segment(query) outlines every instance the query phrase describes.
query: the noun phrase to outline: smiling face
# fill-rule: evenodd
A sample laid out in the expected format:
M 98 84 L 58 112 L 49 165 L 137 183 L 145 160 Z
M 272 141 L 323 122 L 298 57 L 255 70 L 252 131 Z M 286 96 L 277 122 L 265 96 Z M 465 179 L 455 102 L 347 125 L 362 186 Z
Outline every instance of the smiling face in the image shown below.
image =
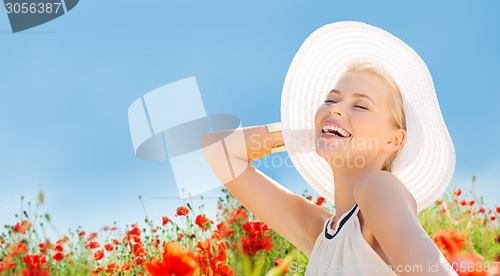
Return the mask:
M 381 77 L 372 73 L 363 71 L 361 72 L 346 72 L 338 81 L 335 87 L 327 96 L 324 103 L 318 109 L 315 116 L 315 127 L 316 149 L 317 154 L 328 162 L 332 168 L 335 167 L 354 166 L 358 167 L 374 165 L 378 167 L 382 166 L 387 158 L 400 147 L 405 137 L 405 131 L 397 127 L 391 115 L 393 104 L 391 100 L 393 90 L 389 83 Z

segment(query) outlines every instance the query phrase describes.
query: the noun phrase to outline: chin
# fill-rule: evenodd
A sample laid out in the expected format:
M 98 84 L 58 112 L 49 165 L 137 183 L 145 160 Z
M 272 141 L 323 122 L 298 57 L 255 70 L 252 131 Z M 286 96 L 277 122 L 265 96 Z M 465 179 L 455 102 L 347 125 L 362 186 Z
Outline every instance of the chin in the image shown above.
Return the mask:
M 316 153 L 332 167 L 353 168 L 361 168 L 366 166 L 366 160 L 367 160 L 366 156 L 357 152 L 347 151 L 343 149 L 323 149 L 316 147 Z
M 342 158 L 340 157 L 347 155 L 345 154 L 347 153 L 340 149 L 334 149 L 333 150 L 332 145 L 320 144 L 319 146 L 317 142 L 316 147 L 316 153 L 321 157 L 326 160 L 328 158 Z M 331 148 L 323 148 L 321 147 L 326 147 L 324 146 L 329 147 Z

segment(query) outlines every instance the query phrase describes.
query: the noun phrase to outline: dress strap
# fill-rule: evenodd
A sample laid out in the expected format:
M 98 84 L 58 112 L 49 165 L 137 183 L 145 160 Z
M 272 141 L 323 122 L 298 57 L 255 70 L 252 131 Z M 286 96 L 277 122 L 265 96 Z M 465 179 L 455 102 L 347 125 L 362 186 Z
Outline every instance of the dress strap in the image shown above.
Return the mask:
M 331 217 L 326 224 L 325 231 L 324 231 L 326 239 L 332 239 L 336 236 L 343 226 L 358 208 L 357 202 L 351 209 L 351 210 L 343 214 L 339 219 L 340 223 L 335 224 L 335 230 L 331 229 L 331 221 L 333 220 L 334 216 Z

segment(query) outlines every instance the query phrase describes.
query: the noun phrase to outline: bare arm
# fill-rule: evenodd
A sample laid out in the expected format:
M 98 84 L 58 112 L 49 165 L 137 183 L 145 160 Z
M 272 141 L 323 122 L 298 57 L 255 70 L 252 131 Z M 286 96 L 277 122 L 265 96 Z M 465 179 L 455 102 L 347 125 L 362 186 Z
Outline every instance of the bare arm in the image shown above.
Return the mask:
M 306 228 L 311 225 L 311 211 L 316 213 L 327 212 L 323 208 L 316 205 L 301 196 L 295 194 L 248 163 L 271 153 L 271 148 L 276 146 L 283 145 L 283 141 L 281 132 L 268 133 L 265 125 L 258 125 L 241 128 L 234 131 L 234 129 L 207 133 L 202 137 L 202 149 L 207 161 L 217 176 L 232 195 L 254 215 L 282 236 L 307 254 L 311 251 L 314 244 L 310 237 L 314 235 L 313 228 Z
M 407 196 L 403 184 L 390 172 L 381 171 L 366 175 L 354 188 L 354 196 L 363 214 L 366 226 L 371 230 L 389 260 L 393 269 L 399 275 L 458 275 L 455 271 L 445 264 L 446 260 L 442 255 L 437 247 L 421 226 L 410 201 Z M 433 270 L 429 270 L 429 264 L 434 265 Z

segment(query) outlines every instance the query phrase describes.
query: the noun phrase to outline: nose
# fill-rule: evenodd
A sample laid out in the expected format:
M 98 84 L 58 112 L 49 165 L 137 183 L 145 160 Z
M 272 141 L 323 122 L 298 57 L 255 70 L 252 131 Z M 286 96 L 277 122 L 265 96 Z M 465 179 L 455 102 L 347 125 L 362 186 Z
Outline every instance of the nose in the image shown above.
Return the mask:
M 338 102 L 337 104 L 331 104 L 328 109 L 328 114 L 333 116 L 333 114 L 336 114 L 340 116 L 340 117 L 344 117 L 344 112 L 340 110 Z

